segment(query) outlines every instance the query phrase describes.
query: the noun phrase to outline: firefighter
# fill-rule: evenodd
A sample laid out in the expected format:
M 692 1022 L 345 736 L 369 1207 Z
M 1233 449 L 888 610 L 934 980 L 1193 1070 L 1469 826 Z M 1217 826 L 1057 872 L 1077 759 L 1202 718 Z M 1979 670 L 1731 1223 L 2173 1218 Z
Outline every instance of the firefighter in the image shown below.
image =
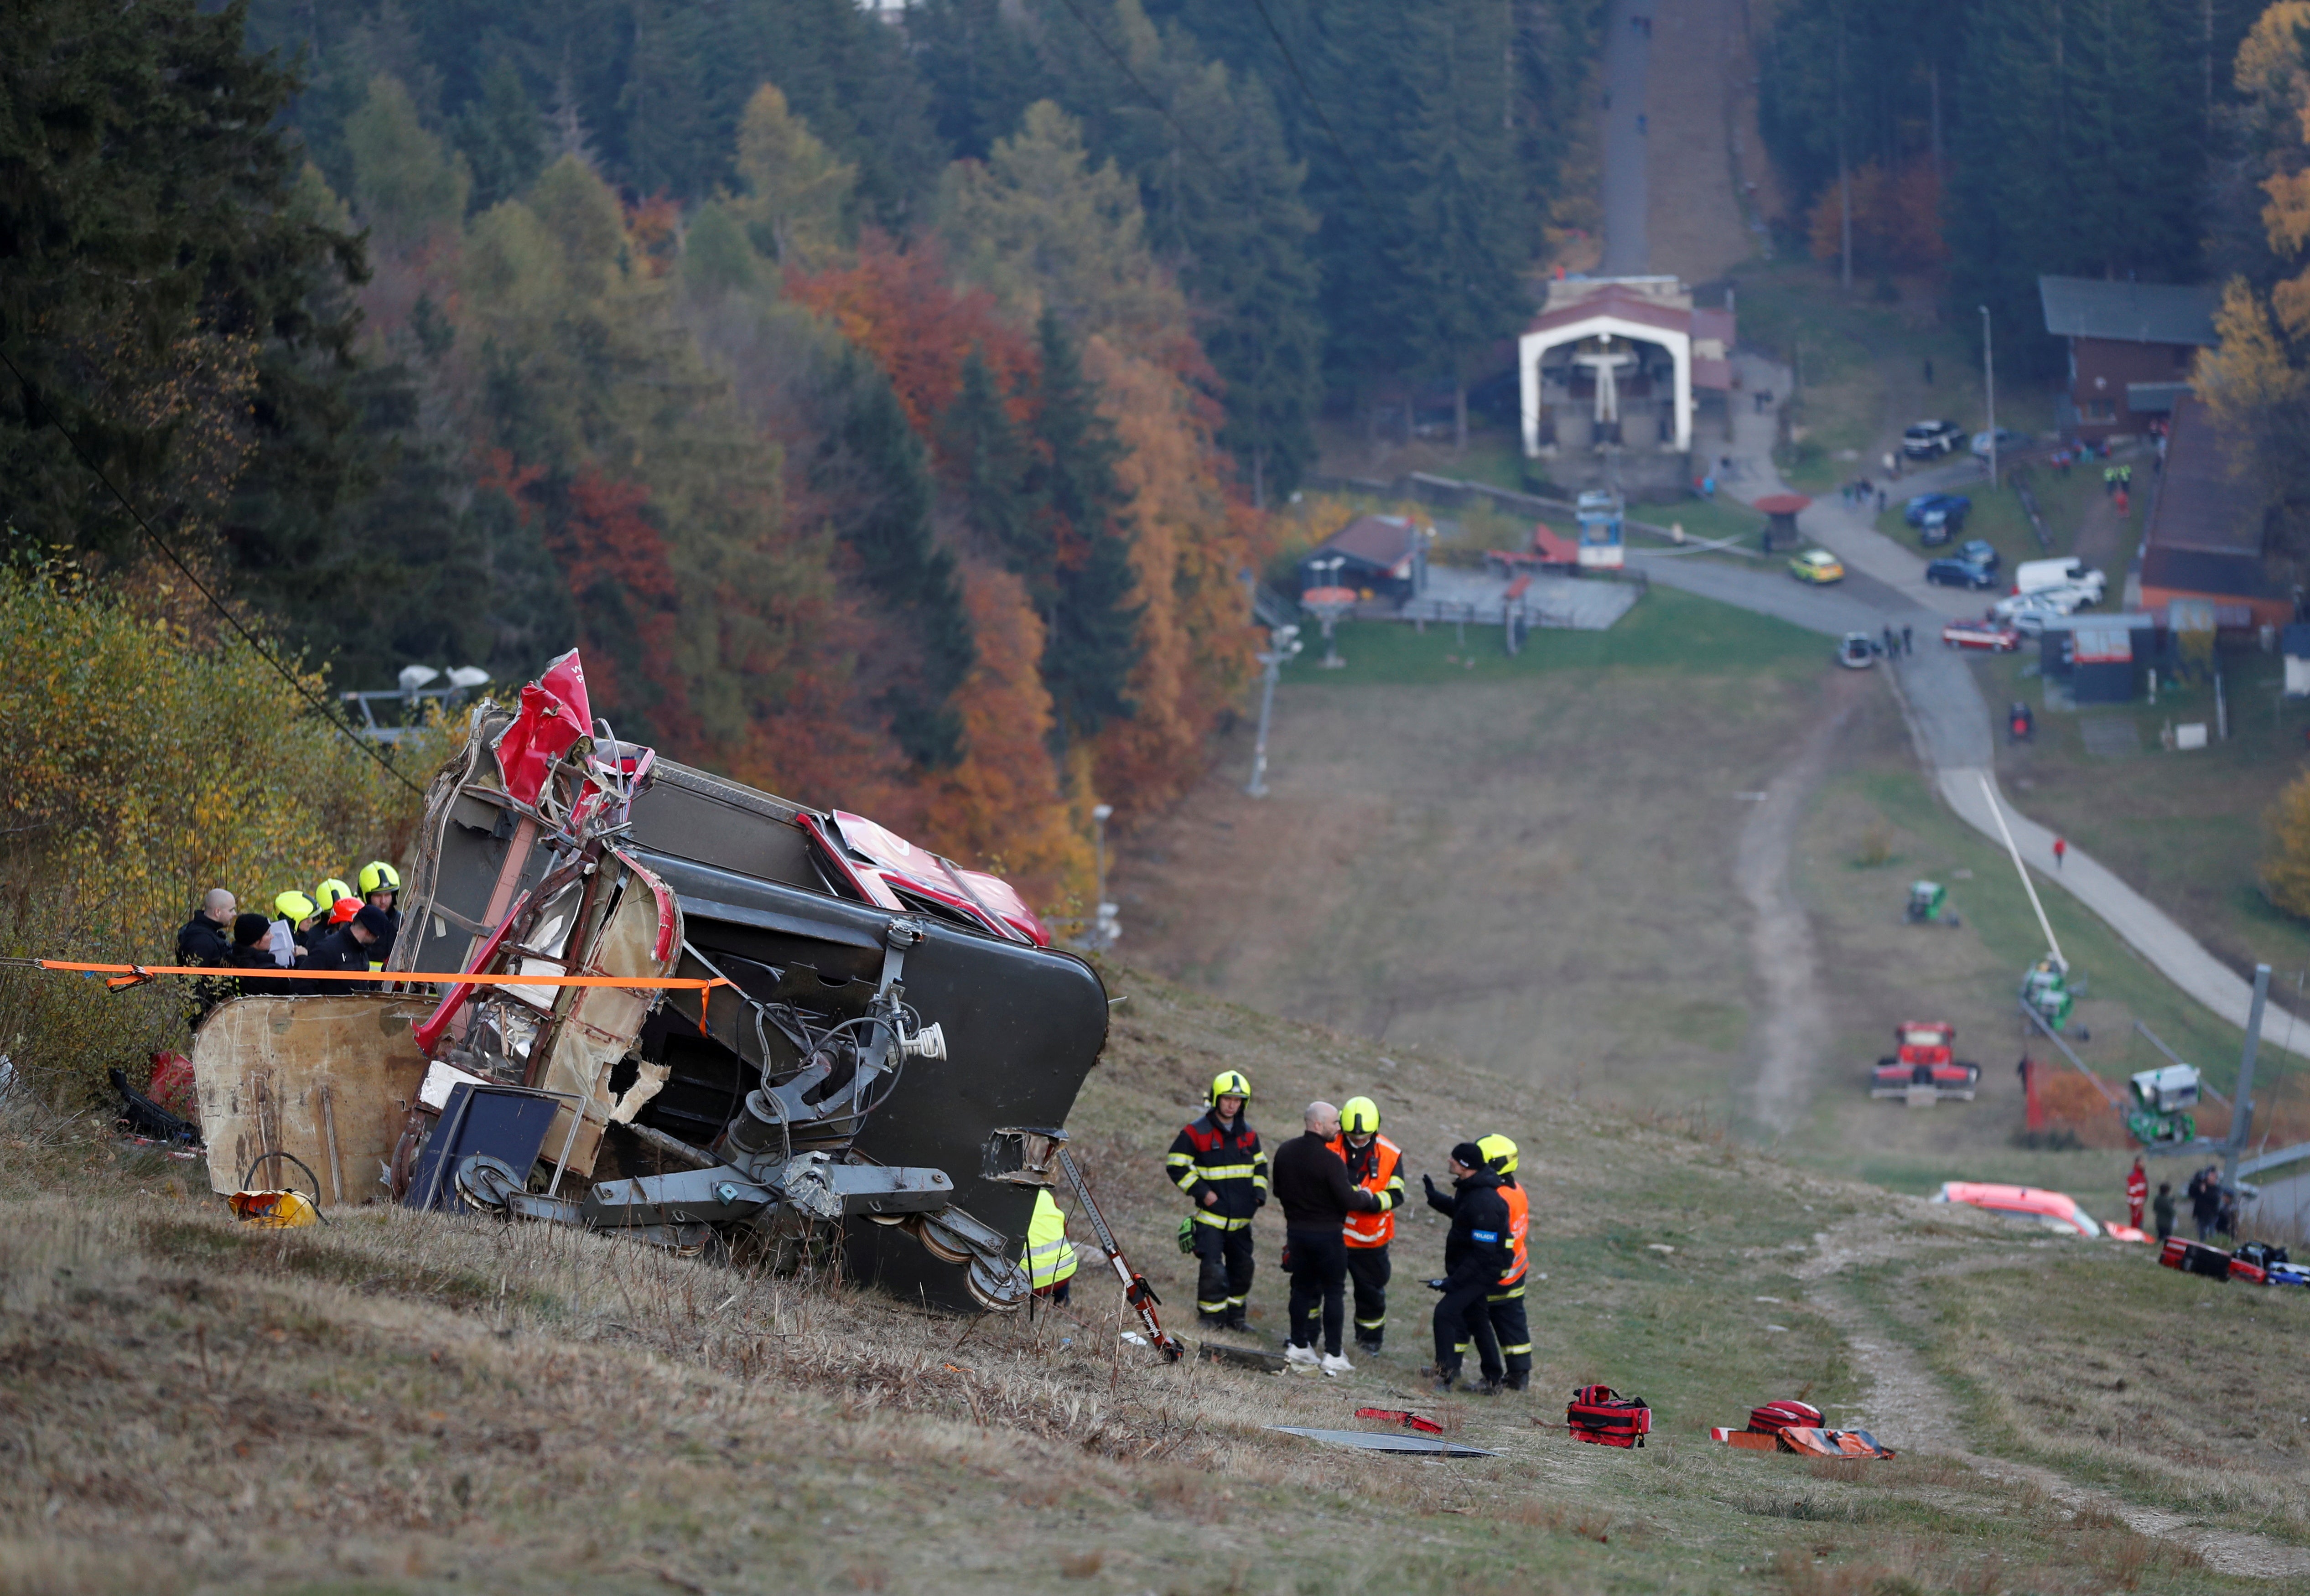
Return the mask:
M 396 906 L 400 882 L 396 869 L 387 862 L 374 861 L 363 866 L 356 876 L 364 905 L 378 908 L 388 922 L 388 932 L 369 949 L 371 970 L 382 970 L 392 953 L 401 924 L 401 916 Z
M 1455 1192 L 1449 1198 L 1437 1192 L 1429 1177 L 1422 1176 L 1430 1206 L 1453 1217 L 1446 1245 L 1446 1277 L 1430 1284 L 1443 1293 L 1434 1313 L 1433 1329 L 1438 1393 L 1449 1392 L 1456 1384 L 1464 1356 L 1463 1349 L 1472 1338 L 1478 1349 L 1486 1394 L 1498 1391 L 1506 1373 L 1487 1309 L 1487 1299 L 1513 1262 L 1509 1210 L 1499 1191 L 1501 1177 L 1486 1167 L 1485 1154 L 1476 1142 L 1462 1142 L 1453 1149 L 1448 1164 Z
M 276 963 L 286 968 L 303 966 L 309 955 L 310 945 L 317 929 L 318 906 L 305 893 L 292 889 L 277 894 L 274 901 L 275 918 L 269 930 L 269 941 Z
M 1071 1280 L 1078 1268 L 1078 1257 L 1065 1233 L 1065 1217 L 1047 1189 L 1039 1189 L 1028 1231 L 1023 1262 L 1035 1294 L 1058 1305 L 1068 1302 Z
M 2145 1204 L 2148 1199 L 2148 1181 L 2141 1158 L 2137 1156 L 2126 1177 L 2125 1189 L 2129 1210 L 2129 1225 L 2137 1231 L 2142 1227 Z
M 1349 1167 L 1350 1177 L 1380 1201 L 1377 1212 L 1349 1214 L 1343 1226 L 1350 1278 L 1353 1287 L 1355 1339 L 1359 1350 L 1375 1355 L 1382 1349 L 1386 1320 L 1386 1292 L 1392 1271 L 1390 1248 L 1394 1228 L 1394 1210 L 1402 1205 L 1406 1195 L 1400 1148 L 1379 1132 L 1381 1119 L 1376 1103 L 1368 1097 L 1350 1097 L 1341 1111 L 1341 1136 L 1330 1145 Z
M 1481 1138 L 1477 1145 L 1486 1157 L 1486 1167 L 1501 1177 L 1500 1195 L 1509 1210 L 1512 1262 L 1487 1298 L 1488 1312 L 1505 1364 L 1507 1387 L 1515 1392 L 1528 1388 L 1532 1366 L 1532 1351 L 1525 1298 L 1528 1262 L 1528 1194 L 1515 1177 L 1519 1163 L 1517 1146 L 1507 1137 L 1497 1133 Z
M 1230 1070 L 1214 1076 L 1207 1095 L 1210 1111 L 1181 1130 L 1165 1158 L 1168 1175 L 1193 1201 L 1193 1249 L 1200 1263 L 1197 1300 L 1200 1321 L 1206 1328 L 1248 1330 L 1245 1312 L 1255 1271 L 1252 1219 L 1269 1196 L 1269 1165 L 1256 1133 L 1244 1116 L 1252 1089 L 1243 1073 Z

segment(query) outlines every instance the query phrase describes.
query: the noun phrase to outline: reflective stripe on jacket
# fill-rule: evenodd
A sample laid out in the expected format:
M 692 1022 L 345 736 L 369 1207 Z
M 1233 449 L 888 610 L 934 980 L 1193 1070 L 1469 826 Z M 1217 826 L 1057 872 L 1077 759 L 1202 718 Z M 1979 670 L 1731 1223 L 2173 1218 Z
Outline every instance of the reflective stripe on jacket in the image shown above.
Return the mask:
M 1231 1129 L 1220 1128 L 1214 1109 L 1182 1129 L 1166 1156 L 1167 1175 L 1194 1203 L 1194 1218 L 1198 1223 L 1225 1230 L 1245 1229 L 1268 1195 L 1270 1166 L 1256 1132 L 1239 1114 Z M 1206 1193 L 1217 1197 L 1217 1202 L 1205 1204 Z
M 1389 1245 L 1394 1231 L 1394 1210 L 1404 1202 L 1406 1193 L 1401 1171 L 1402 1150 L 1384 1135 L 1375 1135 L 1373 1141 L 1362 1150 L 1350 1147 L 1342 1134 L 1327 1145 L 1346 1162 L 1352 1180 L 1381 1200 L 1381 1210 L 1374 1213 L 1352 1213 L 1347 1216 L 1343 1232 L 1345 1243 L 1350 1248 L 1373 1248 Z
M 1078 1269 L 1077 1255 L 1065 1233 L 1065 1218 L 1047 1190 L 1039 1191 L 1029 1228 L 1023 1262 L 1033 1289 L 1040 1290 L 1069 1279 Z
M 1525 1278 L 1528 1262 L 1527 1241 L 1529 1215 L 1528 1193 L 1510 1176 L 1503 1180 L 1498 1194 L 1507 1205 L 1510 1217 L 1510 1235 L 1513 1254 L 1510 1265 L 1500 1276 L 1498 1283 L 1502 1287 L 1521 1286 Z

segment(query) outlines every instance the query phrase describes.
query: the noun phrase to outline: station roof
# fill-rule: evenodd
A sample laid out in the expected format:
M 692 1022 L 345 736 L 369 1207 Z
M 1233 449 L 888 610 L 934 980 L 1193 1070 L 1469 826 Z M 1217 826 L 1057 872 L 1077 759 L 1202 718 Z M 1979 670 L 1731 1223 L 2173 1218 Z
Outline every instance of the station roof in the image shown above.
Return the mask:
M 2219 343 L 2212 318 L 2220 300 L 2219 290 L 2210 286 L 2150 284 L 2043 274 L 2038 280 L 2046 330 L 2055 335 L 2143 343 L 2211 347 Z

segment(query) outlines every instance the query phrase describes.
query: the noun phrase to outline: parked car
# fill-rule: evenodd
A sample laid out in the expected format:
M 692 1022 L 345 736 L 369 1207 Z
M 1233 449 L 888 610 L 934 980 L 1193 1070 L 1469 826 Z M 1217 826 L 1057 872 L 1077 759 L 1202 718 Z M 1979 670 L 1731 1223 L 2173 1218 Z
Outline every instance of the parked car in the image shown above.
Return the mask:
M 2041 588 L 2031 592 L 2009 594 L 1996 601 L 1992 607 L 1993 618 L 2013 620 L 2025 612 L 2067 616 L 2081 606 L 2087 598 L 2082 589 L 2065 585 L 2058 587 Z
M 1928 548 L 1937 547 L 1950 542 L 1962 526 L 1962 515 L 1952 516 L 1948 510 L 1937 507 L 1926 512 L 1920 525 L 1920 545 Z
M 1838 645 L 1837 659 L 1840 664 L 1849 669 L 1865 669 L 1873 666 L 1880 648 L 1879 642 L 1870 633 L 1857 631 L 1846 633 Z
M 1941 635 L 1944 645 L 1955 648 L 1977 648 L 1997 653 L 2015 652 L 2020 646 L 2021 636 L 2017 628 L 1986 619 L 1952 621 L 1943 627 Z
M 1962 550 L 1956 554 L 1933 559 L 1925 567 L 1925 578 L 1929 583 L 1979 590 L 1993 589 L 1998 583 L 1993 568 L 1967 559 Z
M 1845 568 L 1834 555 L 1824 550 L 1815 549 L 1796 556 L 1788 562 L 1790 573 L 1799 581 L 1814 585 L 1828 585 L 1842 580 L 1845 574 Z
M 2047 621 L 2068 615 L 2071 611 L 2057 603 L 2045 601 L 2040 595 L 2028 595 L 2007 614 L 1997 618 L 2010 625 L 2025 638 L 2033 638 L 2042 636 Z
M 2082 559 L 2074 555 L 2020 562 L 2014 570 L 2014 591 L 2021 594 L 2070 585 L 2089 591 L 2097 603 L 2106 593 L 2106 579 L 2103 573 L 2086 566 Z
M 2100 1238 L 2103 1228 L 2068 1194 L 2028 1187 L 1986 1183 L 1946 1181 L 1932 1202 L 1967 1204 L 2028 1224 L 2040 1226 L 2061 1234 L 2087 1238 Z
M 1972 505 L 1968 496 L 1937 492 L 1929 492 L 1912 497 L 1905 505 L 1904 518 L 1911 526 L 1921 526 L 1926 515 L 1935 509 L 1952 511 L 1959 525 Z
M 1997 453 L 2002 456 L 2028 447 L 2032 440 L 2029 435 L 1999 427 L 1995 430 Z M 1991 432 L 1984 430 L 1974 435 L 1971 440 L 1971 453 L 1977 458 L 1986 460 L 1990 453 Z
M 1955 551 L 1954 558 L 1980 565 L 1993 573 L 2002 563 L 2002 557 L 1998 550 L 1985 539 L 1970 539 Z
M 1927 420 L 1915 423 L 1905 430 L 1901 446 L 1903 454 L 1909 458 L 1933 458 L 1955 452 L 1964 438 L 1964 433 L 1954 424 L 1943 420 Z

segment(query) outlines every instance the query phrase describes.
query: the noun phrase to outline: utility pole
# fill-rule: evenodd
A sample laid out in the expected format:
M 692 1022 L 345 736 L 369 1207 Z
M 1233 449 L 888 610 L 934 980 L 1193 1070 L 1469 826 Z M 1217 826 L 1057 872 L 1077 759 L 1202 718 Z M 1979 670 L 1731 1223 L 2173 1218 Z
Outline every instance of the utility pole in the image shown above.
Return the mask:
M 1112 806 L 1102 802 L 1093 806 L 1091 812 L 1095 828 L 1096 872 L 1095 912 L 1091 942 L 1092 948 L 1102 950 L 1113 944 L 1119 932 L 1117 906 L 1107 901 L 1106 887 L 1105 828 L 1113 812 Z
M 1987 435 L 1989 442 L 1988 458 L 1993 491 L 1999 486 L 1998 440 L 1994 405 L 1993 355 L 1992 343 L 1992 325 L 1989 308 L 1985 304 L 1977 307 L 1982 319 L 1984 375 L 1987 407 Z
M 2271 974 L 2270 965 L 2256 964 L 2250 1011 L 2234 1099 L 2232 1129 L 2224 1151 L 2226 1189 L 2236 1192 L 2238 1162 L 2250 1135 L 2253 1115 L 2252 1089 Z
M 1298 626 L 1288 625 L 1272 629 L 1270 648 L 1255 655 L 1264 668 L 1262 701 L 1256 733 L 1254 766 L 1246 793 L 1255 799 L 1268 795 L 1265 776 L 1268 761 L 1269 733 L 1274 692 L 1281 665 L 1301 651 Z

